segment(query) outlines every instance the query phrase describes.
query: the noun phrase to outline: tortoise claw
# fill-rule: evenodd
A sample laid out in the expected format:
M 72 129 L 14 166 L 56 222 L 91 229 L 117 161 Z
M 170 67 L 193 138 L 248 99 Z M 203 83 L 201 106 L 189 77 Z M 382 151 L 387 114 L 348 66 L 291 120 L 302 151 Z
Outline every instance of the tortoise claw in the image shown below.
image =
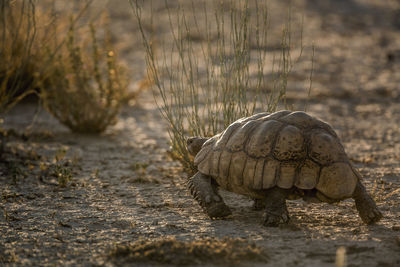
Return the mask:
M 267 211 L 265 220 L 263 224 L 263 225 L 269 227 L 278 227 L 279 225 L 286 224 L 289 222 L 289 217 L 287 212 L 283 212 L 282 214 L 277 214 L 269 212 L 268 213 Z

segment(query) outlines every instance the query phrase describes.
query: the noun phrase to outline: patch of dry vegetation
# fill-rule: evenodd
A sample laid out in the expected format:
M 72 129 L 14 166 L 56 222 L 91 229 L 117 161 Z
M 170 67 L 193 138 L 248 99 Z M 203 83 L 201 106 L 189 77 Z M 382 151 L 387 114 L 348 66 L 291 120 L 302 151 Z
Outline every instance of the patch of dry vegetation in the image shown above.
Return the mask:
M 24 97 L 29 94 L 34 92 L 32 88 L 35 79 L 34 74 L 37 68 L 37 61 L 39 56 L 37 53 L 37 48 L 34 44 L 37 34 L 36 27 L 37 23 L 35 18 L 36 14 L 35 5 L 33 1 L 1 1 L 0 4 L 0 92 L 0 115 L 4 114 Z
M 27 178 L 31 179 L 32 177 L 44 184 L 63 188 L 68 186 L 74 175 L 76 175 L 79 168 L 78 159 L 65 157 L 68 149 L 69 148 L 59 147 L 51 157 L 45 156 L 37 152 L 37 144 L 32 143 L 20 143 L 19 137 L 17 137 L 16 142 L 9 142 L 3 151 L 0 157 L 0 174 L 14 185 L 24 181 Z M 4 196 L 4 192 L 0 192 Z
M 45 108 L 61 122 L 75 132 L 86 133 L 101 133 L 110 125 L 115 124 L 119 112 L 126 94 L 128 82 L 126 71 L 118 62 L 107 31 L 103 41 L 99 42 L 94 24 L 89 24 L 91 39 L 77 44 L 76 36 L 77 32 L 71 22 L 65 47 L 57 56 L 50 71 L 47 75 L 48 86 L 43 87 L 41 94 Z M 85 36 L 85 34 L 80 34 L 80 36 Z
M 279 49 L 272 52 L 268 49 L 269 15 L 267 5 L 258 1 L 219 1 L 213 4 L 202 3 L 201 7 L 189 2 L 172 7 L 165 5 L 168 14 L 170 43 L 164 44 L 158 40 L 157 34 L 152 27 L 152 17 L 143 18 L 142 14 L 153 14 L 152 7 L 135 0 L 130 0 L 139 25 L 146 49 L 148 72 L 162 101 L 158 104 L 163 115 L 168 122 L 172 156 L 181 161 L 186 170 L 194 170 L 193 161 L 186 147 L 187 136 L 212 136 L 220 132 L 237 119 L 253 114 L 258 110 L 274 112 L 279 105 L 285 105 L 285 100 L 288 77 L 296 60 L 299 55 L 294 56 L 291 52 L 293 45 L 290 14 L 283 28 Z
M 172 264 L 176 266 L 210 263 L 219 264 L 239 264 L 247 261 L 256 262 L 267 262 L 267 256 L 265 250 L 243 239 L 237 239 L 227 238 L 221 239 L 209 238 L 192 241 L 179 241 L 173 238 L 168 238 L 149 241 L 151 240 L 140 240 L 128 245 L 118 245 L 112 249 L 108 257 L 109 260 L 118 264 L 125 263 L 145 262 L 150 263 Z
M 115 122 L 120 109 L 123 103 L 127 102 L 127 94 L 128 78 L 126 70 L 117 59 L 116 52 L 110 40 L 105 20 L 95 19 L 89 21 L 82 21 L 83 14 L 87 14 L 92 1 L 88 0 L 81 3 L 78 12 L 68 11 L 59 12 L 54 9 L 55 1 L 43 1 L 48 4 L 41 3 L 31 0 L 21 1 L 1 1 L 0 6 L 0 65 L 0 116 L 4 114 L 24 97 L 29 94 L 38 92 L 46 109 L 60 121 L 73 131 L 85 133 L 100 133 Z

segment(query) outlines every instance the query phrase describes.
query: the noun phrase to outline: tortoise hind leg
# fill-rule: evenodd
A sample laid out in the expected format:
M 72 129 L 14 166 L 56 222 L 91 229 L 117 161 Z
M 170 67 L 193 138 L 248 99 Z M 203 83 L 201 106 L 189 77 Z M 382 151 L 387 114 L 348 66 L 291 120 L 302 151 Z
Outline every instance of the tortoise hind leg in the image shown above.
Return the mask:
M 265 209 L 266 215 L 264 223 L 264 226 L 268 226 L 273 227 L 279 226 L 281 224 L 285 224 L 289 222 L 289 217 L 287 208 L 286 203 L 286 199 L 288 195 L 288 190 L 282 189 L 278 187 L 270 188 L 266 193 L 265 204 Z
M 221 196 L 218 194 L 216 185 L 212 183 L 212 178 L 199 172 L 197 172 L 194 176 L 189 179 L 188 184 L 189 189 L 192 195 L 198 202 L 210 218 L 222 218 L 227 216 L 231 214 L 231 210 L 229 208 L 224 202 Z
M 356 207 L 363 222 L 367 224 L 372 224 L 379 221 L 383 216 L 376 206 L 376 204 L 366 191 L 365 187 L 362 185 L 360 181 L 358 181 L 356 187 L 356 188 L 352 196 L 355 201 Z

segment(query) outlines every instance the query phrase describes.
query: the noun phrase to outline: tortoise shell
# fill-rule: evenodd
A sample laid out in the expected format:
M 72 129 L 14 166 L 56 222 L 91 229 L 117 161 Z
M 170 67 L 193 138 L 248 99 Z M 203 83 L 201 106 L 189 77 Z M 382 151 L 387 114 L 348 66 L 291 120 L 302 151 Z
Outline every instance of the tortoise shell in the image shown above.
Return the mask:
M 355 189 L 358 178 L 352 167 L 341 143 L 337 135 L 329 125 L 303 112 L 280 111 L 275 113 L 261 113 L 237 120 L 227 127 L 225 131 L 211 138 L 205 142 L 196 157 L 194 162 L 200 172 L 213 177 L 221 187 L 234 192 L 250 195 L 255 192 L 276 186 L 287 189 L 294 187 L 304 190 L 315 189 L 331 199 L 338 200 L 351 197 Z

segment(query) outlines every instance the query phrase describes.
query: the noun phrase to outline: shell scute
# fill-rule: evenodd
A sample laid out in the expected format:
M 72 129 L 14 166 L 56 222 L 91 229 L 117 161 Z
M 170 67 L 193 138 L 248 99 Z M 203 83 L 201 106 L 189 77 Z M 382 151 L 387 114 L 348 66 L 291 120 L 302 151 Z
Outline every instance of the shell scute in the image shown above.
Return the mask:
M 216 141 L 215 146 L 214 144 L 214 149 L 219 150 L 219 149 L 223 149 L 225 147 L 231 136 L 236 130 L 242 126 L 242 123 L 241 123 L 237 121 L 228 126 L 225 130 L 219 137 Z
M 298 111 L 289 114 L 281 118 L 280 121 L 294 125 L 297 127 L 302 128 L 311 128 L 317 125 L 318 125 L 318 120 L 304 112 Z
M 208 159 L 208 158 L 210 151 L 212 151 L 212 145 L 204 146 L 204 144 L 202 148 L 196 156 L 194 160 L 194 165 L 199 167 L 202 162 Z
M 290 124 L 294 125 L 302 129 L 306 129 L 319 128 L 324 130 L 330 134 L 335 137 L 337 137 L 337 135 L 330 125 L 304 112 L 300 111 L 296 111 L 289 114 L 279 119 L 281 121 Z
M 273 120 L 263 122 L 255 129 L 250 137 L 248 142 L 246 146 L 247 152 L 250 156 L 257 157 L 265 157 L 271 152 L 274 140 L 279 130 L 283 124 L 277 121 Z
M 253 181 L 255 174 L 257 159 L 249 157 L 247 157 L 246 163 L 245 167 L 243 171 L 243 184 L 246 186 L 251 188 L 253 185 Z
M 338 161 L 347 161 L 347 157 L 344 151 L 344 149 L 340 142 L 337 138 L 326 132 L 321 130 L 316 130 L 311 133 L 310 139 L 309 156 L 314 160 L 320 164 L 325 165 Z
M 230 165 L 231 161 L 232 153 L 226 150 L 223 150 L 220 157 L 219 164 L 219 179 L 223 180 L 227 180 L 227 179 L 229 175 Z
M 267 189 L 272 187 L 276 185 L 276 179 L 277 173 L 279 169 L 279 162 L 273 159 L 267 159 L 264 164 L 264 169 L 263 173 L 262 186 L 263 189 Z
M 319 181 L 317 185 L 316 184 L 316 189 L 321 192 L 326 196 L 332 199 L 338 200 L 347 198 L 351 197 L 355 189 L 358 179 L 352 170 L 348 163 L 337 162 L 330 165 L 322 168 Z
M 229 171 L 229 177 L 230 183 L 232 183 L 236 185 L 242 185 L 243 183 L 243 171 L 246 164 L 247 159 L 247 155 L 242 151 L 238 152 L 236 152 L 232 154 L 230 166 Z
M 288 189 L 292 187 L 294 183 L 295 176 L 298 163 L 296 162 L 285 162 L 280 164 L 280 168 L 279 175 L 277 181 L 277 186 L 281 188 Z
M 201 152 L 206 153 L 207 153 L 205 157 L 200 161 L 196 162 L 197 157 L 196 155 L 195 163 L 198 169 L 198 170 L 207 175 L 210 175 L 210 171 L 212 166 L 212 160 L 213 152 L 211 146 L 208 146 L 204 148 L 198 153 L 198 156 Z
M 260 122 L 256 121 L 252 120 L 254 121 L 249 121 L 247 122 L 235 131 L 230 137 L 226 144 L 226 148 L 233 152 L 242 151 L 243 151 L 244 145 L 252 129 L 257 126 Z
M 318 181 L 320 168 L 319 165 L 310 160 L 306 160 L 300 169 L 294 185 L 298 188 L 303 189 L 314 189 Z
M 265 159 L 263 158 L 259 158 L 261 159 L 258 159 L 256 164 L 254 176 L 253 180 L 253 184 L 252 188 L 257 189 L 259 190 L 263 188 L 263 174 Z
M 279 160 L 296 160 L 304 158 L 306 155 L 304 144 L 304 139 L 303 134 L 300 129 L 292 125 L 288 125 L 279 132 L 276 142 L 274 150 L 274 156 Z
M 218 177 L 220 174 L 220 158 L 222 151 L 218 150 L 214 150 L 216 151 L 209 152 L 211 153 L 209 161 L 209 175 L 213 176 L 214 177 Z

